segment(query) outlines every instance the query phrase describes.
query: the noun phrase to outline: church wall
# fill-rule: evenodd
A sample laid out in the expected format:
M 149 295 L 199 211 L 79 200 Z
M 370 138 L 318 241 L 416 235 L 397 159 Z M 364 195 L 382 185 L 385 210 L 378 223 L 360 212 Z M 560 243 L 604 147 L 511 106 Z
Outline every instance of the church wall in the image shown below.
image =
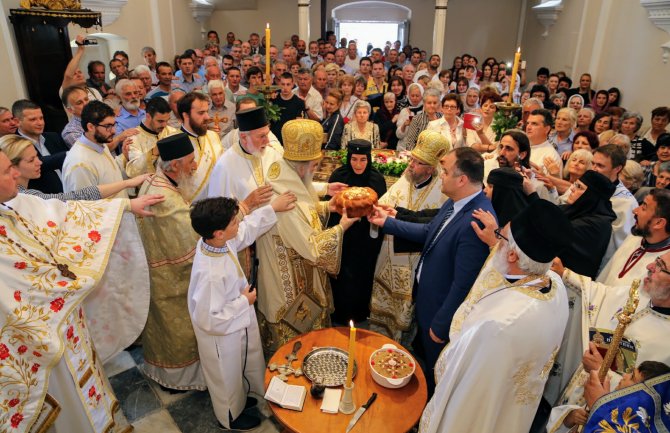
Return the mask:
M 562 10 L 557 21 L 550 29 L 547 39 L 540 37 L 544 30 L 529 6 L 522 45 L 523 56 L 528 62 L 528 78 L 534 79 L 536 70 L 541 66 L 546 66 L 552 71 L 564 70 L 576 84 L 582 72 L 592 72 L 594 90 L 618 86 L 623 95 L 623 104 L 626 108 L 640 112 L 645 118 L 644 125 L 649 125 L 650 110 L 661 105 L 670 105 L 670 86 L 666 85 L 670 71 L 670 64 L 663 64 L 661 45 L 670 40 L 670 35 L 655 26 L 648 18 L 648 14 L 638 1 L 583 0 L 579 1 L 564 1 Z M 579 35 L 580 27 L 584 29 L 580 40 Z
M 15 41 L 13 27 L 8 18 L 10 9 L 19 8 L 19 0 L 0 0 L 0 9 L 2 9 L 2 18 L 4 21 L 0 26 L 0 77 L 2 77 L 2 85 L 0 85 L 0 105 L 10 109 L 12 104 L 16 99 L 21 99 L 27 96 L 27 91 L 23 79 L 23 72 L 17 47 Z M 16 59 L 12 56 L 10 51 L 16 52 Z
M 211 28 L 217 31 L 224 45 L 226 32 L 232 31 L 240 40 L 248 40 L 249 34 L 255 31 L 263 38 L 266 24 L 269 22 L 272 30 L 271 43 L 281 49 L 284 40 L 289 39 L 292 34 L 298 34 L 298 2 L 294 0 L 285 0 L 281 1 L 271 0 L 257 0 L 257 10 L 218 10 L 213 13 L 210 22 Z M 312 0 L 310 8 L 310 38 L 314 40 L 320 36 L 320 5 L 318 1 Z

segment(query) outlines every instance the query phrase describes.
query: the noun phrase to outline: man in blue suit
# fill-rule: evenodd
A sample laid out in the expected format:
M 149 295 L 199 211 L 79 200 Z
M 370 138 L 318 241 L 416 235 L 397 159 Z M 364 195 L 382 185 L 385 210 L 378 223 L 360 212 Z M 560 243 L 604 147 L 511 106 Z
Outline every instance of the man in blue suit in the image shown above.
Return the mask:
M 484 161 L 480 154 L 471 148 L 464 147 L 453 150 L 440 160 L 441 170 L 442 192 L 449 197 L 433 220 L 428 225 L 390 219 L 381 208 L 375 208 L 375 214 L 369 221 L 381 227 L 386 233 L 422 244 L 423 248 L 415 276 L 416 317 L 418 322 L 417 349 L 426 362 L 426 376 L 430 395 L 434 388 L 433 367 L 441 351 L 447 343 L 452 318 L 455 312 L 467 295 L 489 253 L 489 247 L 479 240 L 471 226 L 472 222 L 478 222 L 472 215 L 473 211 L 480 208 L 494 213 L 492 205 L 482 191 Z

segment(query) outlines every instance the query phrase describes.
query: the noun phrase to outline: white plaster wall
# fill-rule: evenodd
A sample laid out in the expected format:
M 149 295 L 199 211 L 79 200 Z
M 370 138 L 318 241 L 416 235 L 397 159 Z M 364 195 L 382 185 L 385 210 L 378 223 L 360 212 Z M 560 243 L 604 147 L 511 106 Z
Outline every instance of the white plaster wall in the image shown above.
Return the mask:
M 2 77 L 2 82 L 0 85 L 0 105 L 10 109 L 14 101 L 27 97 L 27 93 L 23 77 L 23 71 L 18 54 L 15 41 L 13 26 L 9 21 L 9 10 L 15 8 L 19 8 L 19 0 L 0 0 L 0 10 L 2 22 L 0 25 L 0 77 Z

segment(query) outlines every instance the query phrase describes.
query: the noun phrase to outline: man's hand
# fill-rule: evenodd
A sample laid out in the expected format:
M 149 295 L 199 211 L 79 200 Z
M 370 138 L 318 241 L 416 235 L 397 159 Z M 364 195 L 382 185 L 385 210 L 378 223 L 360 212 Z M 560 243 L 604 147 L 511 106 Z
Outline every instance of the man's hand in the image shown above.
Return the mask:
M 351 227 L 354 223 L 359 221 L 361 217 L 354 218 L 350 218 L 348 217 L 346 212 L 346 208 L 343 208 L 342 213 L 341 219 L 339 224 L 343 227 L 344 231 Z
M 557 274 L 562 278 L 563 274 L 565 271 L 565 267 L 562 262 L 560 258 L 556 257 L 557 258 L 554 258 L 551 266 L 551 270 L 555 272 Z
M 379 206 L 373 206 L 373 213 L 369 216 L 367 218 L 370 223 L 378 226 L 379 227 L 383 227 L 388 216 L 387 212 L 383 208 Z
M 297 200 L 297 198 L 294 193 L 290 192 L 285 192 L 274 199 L 271 203 L 272 208 L 276 212 L 284 212 L 293 209 Z
M 560 177 L 560 168 L 556 161 L 553 158 L 546 156 L 543 161 L 546 169 L 549 174 L 556 177 Z
M 263 205 L 268 204 L 272 196 L 272 186 L 267 184 L 259 187 L 250 193 L 243 201 L 247 208 L 251 211 Z
M 246 297 L 248 301 L 249 305 L 253 305 L 255 302 L 257 298 L 257 293 L 255 288 L 251 289 L 250 285 L 247 285 L 242 293 L 242 296 Z
M 344 183 L 340 182 L 331 182 L 333 183 L 328 183 L 327 191 L 327 195 L 331 196 L 332 197 L 348 187 L 348 185 Z
M 84 49 L 85 46 L 82 44 L 84 44 L 85 36 L 80 34 L 75 37 L 75 42 L 79 49 Z
M 447 340 L 443 340 L 436 336 L 431 327 L 429 330 L 429 332 L 430 338 L 436 343 L 440 344 L 444 344 L 446 341 Z
M 153 175 L 149 173 L 144 174 L 140 175 L 125 180 L 126 188 L 133 188 L 137 187 L 141 185 L 148 179 L 152 177 Z
M 389 205 L 379 203 L 378 206 L 384 210 L 388 217 L 395 218 L 397 214 L 397 210 L 393 207 Z
M 601 383 L 599 379 L 598 371 L 592 370 L 588 379 L 584 386 L 584 397 L 588 406 L 588 407 L 592 407 L 599 398 L 610 392 L 610 381 L 609 376 L 605 377 L 604 383 Z
M 598 372 L 604 360 L 597 349 L 595 343 L 589 341 L 589 348 L 585 351 L 582 362 L 585 370 L 589 372 L 594 371 Z
M 580 409 L 575 409 L 570 412 L 566 417 L 563 422 L 566 427 L 570 428 L 576 425 L 585 425 L 588 418 L 588 414 L 585 409 L 579 408 Z
M 149 217 L 155 214 L 145 209 L 146 208 L 161 202 L 164 201 L 164 196 L 155 194 L 156 195 L 146 195 L 130 200 L 131 211 L 136 215 L 142 217 Z
M 498 241 L 495 234 L 495 231 L 498 227 L 496 219 L 490 211 L 485 211 L 480 208 L 473 212 L 473 217 L 480 221 L 484 226 L 483 230 L 475 221 L 470 222 L 472 227 L 479 239 L 490 247 L 495 246 Z

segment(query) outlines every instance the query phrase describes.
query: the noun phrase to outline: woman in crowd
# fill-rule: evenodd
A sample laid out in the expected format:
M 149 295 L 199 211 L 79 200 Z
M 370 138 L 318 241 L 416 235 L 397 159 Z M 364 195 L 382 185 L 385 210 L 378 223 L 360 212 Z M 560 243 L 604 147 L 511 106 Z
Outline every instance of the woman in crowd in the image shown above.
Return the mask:
M 608 108 L 608 91 L 604 90 L 598 90 L 593 101 L 587 106 L 592 108 L 596 114 L 600 113 Z
M 488 85 L 493 83 L 495 78 L 492 74 L 492 68 L 489 64 L 484 64 L 483 67 L 482 71 L 482 75 L 479 81 L 479 83 L 480 87 L 484 87 Z
M 339 66 L 334 63 L 330 63 L 325 65 L 325 69 L 327 76 L 327 89 L 335 89 L 338 83 L 339 71 L 340 70 Z
M 471 87 L 467 89 L 466 95 L 464 101 L 464 113 L 468 113 L 476 111 L 480 108 L 479 102 L 480 96 L 480 91 L 475 87 Z
M 323 148 L 329 150 L 338 150 L 341 146 L 342 137 L 344 126 L 343 118 L 340 112 L 340 108 L 342 99 L 342 93 L 337 90 L 333 89 L 328 92 L 323 105 L 325 118 L 322 122 L 322 126 L 324 130 L 324 143 Z
M 333 322 L 345 325 L 350 319 L 357 323 L 366 320 L 370 315 L 369 307 L 376 261 L 384 236 L 370 237 L 370 224 L 364 216 L 344 234 L 342 246 L 342 260 L 339 274 L 335 277 L 330 277 L 335 309 L 333 316 Z M 372 167 L 371 144 L 368 140 L 354 139 L 347 144 L 347 161 L 345 165 L 335 170 L 330 177 L 329 182 L 342 182 L 350 186 L 363 187 L 371 187 L 381 198 L 386 191 L 386 183 L 384 178 L 377 170 Z M 339 214 L 332 212 L 327 225 L 332 227 L 338 224 L 341 218 Z
M 615 189 L 613 183 L 603 175 L 592 170 L 587 170 L 573 185 L 570 189 L 565 203 L 561 208 L 570 221 L 574 231 L 573 241 L 570 247 L 560 253 L 559 257 L 565 266 L 578 274 L 595 279 L 611 238 L 612 228 L 612 223 L 616 218 L 610 199 Z
M 342 116 L 344 122 L 347 123 L 353 118 L 353 105 L 360 99 L 353 95 L 353 92 L 355 84 L 355 80 L 353 76 L 348 74 L 341 77 L 338 81 L 338 87 L 342 95 L 342 99 L 340 109 L 340 113 Z
M 428 89 L 424 91 L 423 98 L 423 110 L 415 116 L 413 118 L 407 130 L 407 133 L 404 140 L 402 150 L 409 150 L 413 149 L 420 133 L 425 130 L 429 122 L 442 117 L 442 113 L 439 111 L 440 107 L 440 91 L 436 89 Z
M 373 116 L 373 121 L 379 128 L 381 142 L 379 147 L 383 148 L 396 149 L 398 140 L 395 134 L 396 128 L 396 122 L 398 118 L 399 112 L 396 101 L 396 95 L 392 92 L 386 92 L 383 97 L 383 103 L 381 107 Z
M 365 91 L 367 84 L 365 78 L 361 76 L 356 76 L 355 79 L 353 94 L 356 98 L 361 99 L 363 99 L 363 95 Z
M 566 98 L 565 93 L 561 92 L 551 95 L 549 100 L 556 106 L 560 109 L 561 108 L 565 107 Z
M 401 77 L 395 76 L 390 79 L 388 89 L 395 95 L 396 99 L 396 105 L 399 111 L 401 110 L 409 105 L 409 102 L 406 94 L 406 90 L 404 81 Z
M 422 86 L 416 83 L 411 83 L 407 89 L 407 96 L 409 105 L 401 110 L 396 125 L 396 135 L 399 140 L 398 145 L 398 149 L 404 149 L 404 141 L 408 131 L 409 126 L 414 116 L 423 109 L 423 97 L 424 91 Z
M 631 160 L 627 160 L 623 169 L 619 175 L 619 179 L 630 192 L 634 194 L 639 204 L 643 201 L 638 197 L 637 193 L 641 188 L 644 178 L 644 169 L 638 162 Z
M 365 101 L 360 100 L 355 103 L 353 109 L 355 118 L 345 125 L 342 139 L 341 148 L 346 148 L 349 141 L 356 139 L 360 139 L 368 141 L 372 143 L 373 148 L 379 148 L 380 144 L 380 136 L 378 126 L 369 120 L 371 113 L 371 107 L 369 103 Z
M 499 226 L 503 227 L 528 205 L 531 201 L 539 199 L 537 193 L 533 192 L 528 196 L 523 189 L 524 177 L 512 167 L 503 167 L 491 171 L 486 179 L 486 184 L 484 190 L 485 195 L 490 199 L 496 214 Z
M 643 166 L 648 165 L 648 162 L 643 162 L 653 160 L 656 150 L 651 143 L 641 138 L 638 133 L 643 122 L 643 118 L 638 112 L 625 112 L 621 119 L 620 132 L 628 137 L 631 143 L 631 153 L 630 157 L 635 160 L 642 163 Z
M 462 102 L 465 103 L 465 99 L 469 84 L 468 80 L 464 77 L 462 77 L 457 79 L 456 84 L 455 93 L 460 97 Z
M 497 109 L 495 102 L 502 102 L 502 98 L 496 93 L 492 91 L 482 91 L 480 101 L 481 109 L 477 111 L 481 116 L 481 124 L 474 126 L 475 130 L 467 130 L 466 145 L 482 153 L 494 151 L 496 147 L 495 140 L 495 133 L 492 128 L 493 119 Z
M 606 111 L 602 111 L 597 113 L 589 126 L 589 130 L 599 135 L 608 130 L 610 130 L 611 126 L 611 115 Z
M 19 174 L 17 181 L 19 193 L 37 196 L 45 200 L 54 199 L 63 201 L 72 200 L 98 200 L 111 197 L 123 190 L 136 188 L 151 176 L 148 174 L 137 176 L 133 178 L 108 184 L 86 187 L 76 191 L 53 194 L 49 194 L 33 189 L 28 189 L 29 180 L 40 179 L 42 162 L 38 157 L 36 149 L 30 141 L 18 135 L 7 135 L 0 138 L 0 149 L 6 154 L 12 165 L 18 170 Z
M 445 91 L 446 92 L 450 91 L 451 87 L 451 81 L 450 71 L 445 69 L 439 72 L 438 77 L 439 81 L 443 84 Z
M 452 63 L 452 67 L 449 71 L 451 72 L 451 79 L 453 80 L 457 80 L 458 78 L 458 72 L 462 67 L 462 60 L 460 56 L 456 56 L 453 61 Z
M 426 129 L 440 132 L 449 142 L 452 149 L 464 146 L 465 141 L 464 136 L 463 120 L 459 117 L 463 108 L 462 102 L 458 96 L 454 94 L 446 94 L 442 101 L 442 118 L 430 121 Z
M 620 107 L 614 107 L 610 106 L 606 111 L 612 116 L 611 121 L 611 129 L 618 133 L 620 132 L 621 120 L 626 111 Z
M 559 110 L 555 119 L 554 131 L 549 136 L 548 140 L 557 150 L 559 154 L 564 161 L 567 160 L 572 150 L 572 146 L 574 138 L 574 134 L 573 130 L 576 124 L 577 118 L 576 112 L 572 109 L 566 107 Z
M 621 94 L 619 89 L 617 87 L 613 87 L 608 90 L 608 106 L 611 107 L 620 107 Z
M 547 88 L 550 94 L 551 95 L 557 94 L 556 93 L 558 89 L 559 78 L 558 74 L 554 73 L 553 73 L 548 76 L 547 84 Z
M 645 177 L 644 186 L 654 186 L 660 174 L 660 166 L 664 163 L 670 161 L 670 133 L 664 133 L 659 136 L 655 147 L 656 153 L 656 161 L 642 161 L 641 164 L 644 168 L 645 172 Z
M 568 98 L 567 106 L 571 108 L 576 112 L 578 113 L 583 107 L 584 109 L 584 100 L 582 96 L 577 94 L 570 96 L 569 100 Z
M 575 134 L 573 138 L 573 145 L 572 150 L 575 151 L 579 149 L 584 149 L 589 151 L 593 151 L 600 145 L 598 137 L 594 132 L 590 131 L 582 131 Z
M 557 194 L 561 196 L 559 200 L 564 204 L 567 197 L 567 192 L 570 188 L 586 171 L 591 169 L 593 156 L 590 150 L 583 149 L 579 149 L 571 153 L 562 173 L 554 160 L 549 161 L 545 161 L 545 167 L 547 168 L 549 181 L 555 187 Z M 541 177 L 544 175 L 537 175 Z
M 506 74 L 506 70 L 504 68 L 500 69 L 496 75 L 495 83 L 499 93 L 500 94 L 508 93 L 509 87 L 509 81 Z
M 651 126 L 648 131 L 644 134 L 642 138 L 650 143 L 655 145 L 657 140 L 660 135 L 666 132 L 666 128 L 670 122 L 670 108 L 668 107 L 662 106 L 654 108 L 651 112 Z

